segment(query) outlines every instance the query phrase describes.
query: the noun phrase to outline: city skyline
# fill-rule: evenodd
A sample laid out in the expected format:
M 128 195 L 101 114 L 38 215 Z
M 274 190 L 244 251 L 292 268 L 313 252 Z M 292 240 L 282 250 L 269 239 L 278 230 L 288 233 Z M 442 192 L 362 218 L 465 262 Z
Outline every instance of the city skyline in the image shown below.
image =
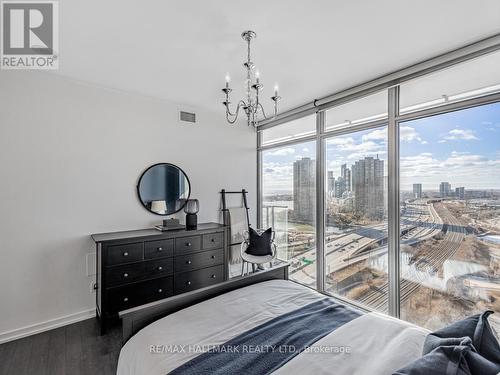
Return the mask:
M 462 187 L 473 190 L 491 190 L 500 189 L 500 149 L 497 145 L 500 135 L 500 103 L 483 106 L 402 123 L 400 129 L 400 185 L 402 191 L 412 191 L 413 183 L 421 183 L 423 191 L 439 191 L 439 184 L 444 181 L 450 182 L 455 187 Z M 350 167 L 357 160 L 367 156 L 378 157 L 383 160 L 387 158 L 387 128 L 383 127 L 353 133 L 328 139 L 326 144 L 327 160 L 327 171 L 334 171 L 335 176 L 340 172 L 342 164 L 346 164 Z M 263 153 L 263 182 L 266 191 L 280 193 L 292 192 L 293 187 L 292 165 L 294 161 L 303 157 L 316 158 L 315 142 L 307 142 L 275 149 Z M 383 176 L 387 176 L 386 165 Z

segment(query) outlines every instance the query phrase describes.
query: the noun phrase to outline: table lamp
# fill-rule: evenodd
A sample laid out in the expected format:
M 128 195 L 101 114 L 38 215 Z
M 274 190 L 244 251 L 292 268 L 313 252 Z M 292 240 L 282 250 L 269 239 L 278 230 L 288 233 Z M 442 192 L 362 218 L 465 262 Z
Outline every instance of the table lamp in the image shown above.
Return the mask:
M 197 214 L 199 211 L 199 201 L 196 199 L 188 199 L 184 207 L 184 210 L 186 214 L 186 228 L 187 230 L 196 229 L 197 227 Z

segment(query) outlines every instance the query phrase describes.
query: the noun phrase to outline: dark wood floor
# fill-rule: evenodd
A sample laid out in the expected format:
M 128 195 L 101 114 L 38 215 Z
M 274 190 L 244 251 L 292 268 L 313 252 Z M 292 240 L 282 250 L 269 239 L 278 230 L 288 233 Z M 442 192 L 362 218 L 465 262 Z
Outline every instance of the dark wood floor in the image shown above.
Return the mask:
M 87 375 L 112 375 L 116 374 L 116 367 L 121 346 L 121 327 L 116 326 L 109 329 L 106 335 L 100 336 L 96 319 L 94 318 L 10 342 L 0 345 L 0 375 Z

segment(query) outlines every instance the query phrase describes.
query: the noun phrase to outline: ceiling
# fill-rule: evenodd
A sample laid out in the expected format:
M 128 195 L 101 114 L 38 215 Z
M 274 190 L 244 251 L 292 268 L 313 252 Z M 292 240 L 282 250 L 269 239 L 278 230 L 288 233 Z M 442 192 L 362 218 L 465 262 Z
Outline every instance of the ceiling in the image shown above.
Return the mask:
M 271 96 L 275 82 L 279 83 L 283 111 L 422 60 L 500 32 L 500 2 L 496 0 L 409 0 L 299 1 L 295 0 L 255 1 L 248 7 L 248 1 L 234 0 L 186 1 L 66 0 L 60 3 L 60 68 L 58 74 L 89 83 L 171 101 L 187 106 L 221 112 L 222 88 L 226 72 L 230 73 L 237 98 L 243 94 L 245 44 L 239 36 L 244 29 L 254 29 L 258 35 L 253 47 L 254 60 L 261 74 L 265 97 Z

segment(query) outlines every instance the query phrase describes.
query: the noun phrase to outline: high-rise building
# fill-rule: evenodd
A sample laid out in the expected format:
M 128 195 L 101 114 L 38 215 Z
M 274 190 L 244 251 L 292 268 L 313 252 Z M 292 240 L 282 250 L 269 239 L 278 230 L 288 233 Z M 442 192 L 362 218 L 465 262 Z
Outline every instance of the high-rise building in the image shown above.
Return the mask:
M 445 198 L 445 197 L 449 197 L 451 194 L 451 184 L 448 182 L 441 182 L 439 187 L 440 197 Z
M 422 198 L 422 184 L 420 183 L 417 183 L 413 184 L 413 197 L 418 199 L 421 198 Z
M 342 166 L 341 164 L 341 176 L 344 180 L 345 186 L 346 191 L 351 191 L 352 187 L 351 180 L 351 171 L 347 166 L 347 164 L 343 164 Z
M 456 187 L 455 190 L 455 197 L 458 199 L 465 199 L 465 188 L 463 187 Z
M 334 189 L 334 196 L 337 198 L 342 198 L 345 191 L 346 192 L 347 191 L 345 178 L 341 177 L 339 177 L 335 180 Z
M 293 165 L 293 182 L 294 214 L 297 220 L 304 222 L 313 222 L 315 218 L 315 161 L 307 157 L 302 157 L 304 158 L 295 161 Z
M 328 171 L 327 191 L 328 197 L 334 197 L 335 195 L 335 179 L 333 175 L 333 171 Z
M 355 162 L 352 168 L 352 184 L 354 195 L 354 209 L 359 214 L 371 218 L 382 218 L 384 215 L 384 161 L 377 158 L 369 157 L 363 159 Z

